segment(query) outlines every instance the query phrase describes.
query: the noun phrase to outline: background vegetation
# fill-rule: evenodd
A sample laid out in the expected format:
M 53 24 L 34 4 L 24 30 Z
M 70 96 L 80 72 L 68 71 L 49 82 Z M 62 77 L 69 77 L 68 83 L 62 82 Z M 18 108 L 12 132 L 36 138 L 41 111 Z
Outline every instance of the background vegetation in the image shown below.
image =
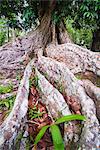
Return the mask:
M 70 35 L 73 41 L 73 42 L 86 48 L 89 48 L 90 49 L 92 41 L 92 33 L 91 29 L 82 28 L 78 29 L 72 26 L 72 25 L 74 21 L 74 20 L 70 18 L 66 18 L 68 19 L 65 19 L 66 28 Z M 12 39 L 13 37 L 12 33 L 12 29 L 10 27 L 8 30 L 7 22 L 5 20 L 7 19 L 2 20 L 4 19 L 0 19 L 0 46 L 1 46 Z M 20 36 L 25 34 L 25 31 L 24 31 L 17 29 L 15 31 L 16 36 Z M 8 34 L 9 31 L 9 36 Z
M 52 18 L 56 24 L 59 24 L 62 19 L 65 19 L 66 28 L 70 34 L 72 38 L 75 43 L 83 46 L 95 51 L 99 51 L 100 45 L 100 41 L 99 43 L 100 37 L 100 14 L 99 16 L 100 8 L 100 0 L 66 0 L 68 1 L 60 0 L 56 0 L 56 7 L 52 13 Z M 16 29 L 16 34 L 19 35 L 23 33 L 21 33 L 24 29 L 24 32 L 29 30 L 32 28 L 37 26 L 37 22 L 41 20 L 39 14 L 41 14 L 41 5 L 44 12 L 48 7 L 50 1 L 49 0 L 44 4 L 44 0 L 28 1 L 30 0 L 12 0 L 14 1 L 6 0 L 1 0 L 0 3 L 0 17 L 3 18 L 4 23 L 3 21 L 2 23 L 2 19 L 0 19 L 0 45 L 1 45 L 10 40 L 12 36 L 13 35 L 9 33 L 12 32 L 6 28 L 2 30 L 1 24 L 5 26 L 5 19 L 7 27 Z M 21 32 L 18 31 L 20 30 Z

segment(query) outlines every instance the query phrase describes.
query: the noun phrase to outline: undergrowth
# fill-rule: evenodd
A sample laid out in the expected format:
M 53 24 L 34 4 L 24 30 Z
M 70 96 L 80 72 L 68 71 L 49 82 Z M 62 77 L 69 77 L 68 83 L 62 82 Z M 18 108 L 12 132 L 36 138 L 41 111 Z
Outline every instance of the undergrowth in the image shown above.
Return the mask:
M 10 84 L 6 86 L 0 85 L 0 94 L 4 94 L 9 93 L 13 91 L 13 86 L 14 85 Z

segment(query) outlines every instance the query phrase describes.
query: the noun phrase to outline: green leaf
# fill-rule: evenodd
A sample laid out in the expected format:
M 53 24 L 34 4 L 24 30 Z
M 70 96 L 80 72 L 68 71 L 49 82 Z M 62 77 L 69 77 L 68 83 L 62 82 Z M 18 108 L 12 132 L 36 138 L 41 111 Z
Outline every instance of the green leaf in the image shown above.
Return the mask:
M 4 103 L 7 108 L 9 108 L 9 102 L 5 101 Z
M 63 141 L 59 127 L 57 125 L 54 125 L 50 126 L 52 137 L 54 146 L 54 150 L 64 150 L 64 145 Z
M 78 120 L 83 120 L 81 121 L 86 120 L 85 116 L 79 115 L 67 115 L 69 116 L 64 116 L 58 119 L 57 120 L 55 123 L 56 124 L 62 123 L 67 121 Z
M 35 139 L 34 145 L 36 145 L 41 139 L 46 131 L 48 127 L 51 127 L 48 125 L 46 126 L 44 126 L 37 135 Z

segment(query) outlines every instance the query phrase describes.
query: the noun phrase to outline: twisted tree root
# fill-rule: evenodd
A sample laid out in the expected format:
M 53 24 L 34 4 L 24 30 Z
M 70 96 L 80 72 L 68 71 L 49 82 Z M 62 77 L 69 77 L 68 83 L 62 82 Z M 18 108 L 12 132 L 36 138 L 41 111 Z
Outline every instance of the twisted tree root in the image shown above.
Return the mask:
M 70 43 L 66 43 L 68 44 L 54 45 L 51 44 L 46 48 L 46 52 L 47 56 L 52 58 L 60 62 L 64 62 L 67 66 L 74 74 L 80 72 L 85 72 L 87 70 L 94 72 L 95 74 L 100 76 L 100 55 L 99 53 L 95 53 L 90 51 L 75 44 Z
M 85 89 L 85 90 L 90 97 L 94 100 L 96 106 L 97 116 L 100 122 L 100 88 L 96 87 L 90 80 L 82 80 L 83 82 L 83 86 Z
M 4 149 L 2 150 L 10 149 L 14 148 L 16 139 L 21 130 L 24 130 L 22 129 L 26 126 L 25 124 L 25 120 L 28 107 L 28 102 L 29 86 L 29 78 L 31 74 L 31 63 L 29 63 L 25 70 L 23 78 L 21 81 L 20 86 L 18 90 L 17 97 L 16 97 L 14 105 L 12 110 L 8 117 L 7 117 L 0 127 L 0 148 L 1 150 Z
M 87 149 L 91 148 L 95 148 L 99 146 L 100 142 L 99 131 L 99 125 L 98 120 L 96 116 L 96 111 L 94 103 L 92 99 L 86 94 L 84 89 L 81 85 L 80 83 L 70 71 L 64 63 L 60 63 L 52 59 L 41 56 L 38 60 L 36 64 L 37 68 L 43 73 L 44 73 L 44 77 L 45 75 L 47 79 L 52 82 L 53 81 L 59 81 L 61 85 L 63 85 L 66 95 L 70 96 L 73 95 L 77 97 L 79 102 L 80 102 L 82 109 L 81 108 L 82 114 L 83 114 L 87 117 L 87 121 L 84 124 L 84 128 L 82 132 L 80 141 L 81 147 Z
M 42 103 L 44 103 L 48 109 L 48 110 L 52 116 L 52 117 L 56 119 L 57 118 L 62 117 L 60 116 L 70 115 L 71 113 L 68 106 L 63 97 L 61 93 L 49 83 L 43 75 L 41 75 L 36 69 L 36 74 L 38 77 L 39 78 L 38 85 L 40 89 L 40 91 L 39 91 L 42 97 Z M 66 124 L 65 122 L 64 129 L 64 134 L 66 135 L 64 139 L 65 143 L 65 145 L 67 145 L 72 141 L 73 137 L 74 136 L 74 138 L 79 138 L 78 137 L 78 132 L 77 134 L 78 128 L 77 130 L 77 126 L 75 129 L 75 123 L 70 122 Z M 76 132 L 76 133 L 76 135 L 73 134 L 75 133 Z M 77 142 L 78 139 L 76 139 Z M 76 131 L 75 131 L 76 129 L 77 131 Z
M 82 111 L 80 112 L 88 118 L 84 124 L 84 126 L 79 143 L 82 149 L 88 150 L 89 149 L 99 147 L 100 143 L 99 144 L 100 139 L 99 134 L 99 125 L 98 120 L 96 116 L 96 112 L 95 105 L 92 98 L 89 97 L 85 92 L 85 90 L 83 86 L 83 82 L 77 80 L 74 75 L 67 67 L 64 63 L 58 62 L 54 60 L 51 58 L 47 58 L 42 56 L 38 56 L 38 59 L 34 60 L 33 60 L 27 65 L 23 78 L 19 87 L 17 95 L 14 106 L 10 114 L 0 127 L 0 147 L 2 150 L 4 146 L 5 149 L 12 149 L 12 145 L 14 148 L 14 145 L 16 138 L 19 133 L 19 131 L 23 129 L 24 126 L 25 128 L 25 117 L 27 112 L 28 106 L 29 83 L 29 79 L 32 71 L 32 67 L 34 64 L 35 68 L 37 68 L 36 72 L 40 79 L 39 84 L 42 90 L 40 92 L 42 96 L 42 99 L 49 109 L 50 113 L 55 117 L 59 116 L 58 113 L 59 110 L 63 116 L 64 115 L 66 111 L 66 114 L 70 114 L 70 112 L 68 108 L 67 104 L 70 105 L 70 101 L 71 102 L 73 98 L 76 103 L 81 105 L 81 111 L 79 106 L 78 108 L 77 106 L 77 110 L 75 110 L 74 104 L 72 108 L 71 107 L 72 111 L 77 112 L 75 113 Z M 96 62 L 98 62 L 98 57 L 95 53 L 95 57 L 90 54 L 92 58 L 94 58 L 94 59 L 90 64 L 90 70 L 94 71 L 95 73 L 99 74 L 99 70 L 98 63 L 96 66 Z M 75 136 L 74 133 L 68 134 L 70 130 L 66 130 L 68 131 L 67 134 L 65 129 L 65 133 L 64 138 L 67 145 L 70 138 L 70 140 Z M 55 109 L 51 109 L 51 106 L 53 106 L 54 102 L 57 103 Z M 63 108 L 63 104 L 60 100 L 62 100 L 62 101 L 66 107 L 65 112 L 64 112 Z M 79 67 L 82 71 L 84 68 L 83 66 L 79 66 Z M 62 91 L 59 89 L 59 85 L 61 85 Z M 50 83 L 57 87 L 55 89 Z M 39 70 L 43 75 L 42 75 L 37 71 Z M 55 91 L 57 95 L 55 97 Z M 71 124 L 69 124 L 69 127 L 71 127 Z M 59 101 L 59 98 L 56 97 L 61 97 Z M 52 88 L 53 92 L 49 90 L 51 90 Z M 51 97 L 52 99 L 54 101 L 51 101 Z M 50 106 L 51 102 L 53 104 Z M 71 137 L 68 135 L 73 135 Z M 67 103 L 66 105 L 65 99 Z M 57 112 L 55 110 L 56 108 Z M 93 63 L 93 68 L 92 66 Z M 44 85 L 46 84 L 47 86 Z

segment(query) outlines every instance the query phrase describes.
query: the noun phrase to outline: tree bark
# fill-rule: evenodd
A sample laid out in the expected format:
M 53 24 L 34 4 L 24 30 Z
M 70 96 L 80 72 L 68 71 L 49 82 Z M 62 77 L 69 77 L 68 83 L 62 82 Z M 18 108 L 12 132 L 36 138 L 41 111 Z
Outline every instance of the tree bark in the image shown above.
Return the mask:
M 57 36 L 59 45 L 60 44 L 69 43 L 73 43 L 71 38 L 70 37 L 70 36 L 67 31 L 63 21 L 62 20 L 58 26 L 56 26 L 57 30 Z
M 15 42 L 13 42 L 13 45 L 11 42 L 5 45 L 0 48 L 0 74 L 4 76 L 4 78 L 10 76 L 16 77 L 17 72 L 23 72 L 23 71 L 25 68 L 22 61 L 23 61 L 23 55 L 25 60 L 26 61 L 27 61 L 27 56 L 30 58 L 33 58 L 35 54 L 41 53 L 42 55 L 43 51 L 43 50 L 47 45 L 49 38 L 51 42 L 51 30 L 50 26 L 51 20 L 51 11 L 50 9 L 46 11 L 41 21 L 41 23 L 35 31 L 30 33 L 25 37 L 21 38 L 16 38 Z M 31 59 L 28 59 L 28 62 L 26 62 L 26 65 L 29 61 Z
M 49 45 L 46 49 L 46 54 L 47 56 L 52 58 L 55 59 L 60 62 L 64 62 L 71 71 L 75 74 L 79 72 L 85 72 L 87 70 L 94 72 L 94 74 L 98 75 L 99 77 L 100 75 L 100 62 L 99 57 L 100 59 L 100 55 L 99 53 L 95 53 L 90 51 L 75 44 L 67 43 L 68 44 L 55 45 L 57 46 L 53 45 Z
M 97 30 L 93 32 L 93 36 L 92 43 L 91 50 L 95 52 L 100 52 L 100 29 Z
M 53 83 L 58 81 L 59 84 L 63 86 L 65 95 L 68 96 L 72 96 L 73 99 L 75 95 L 75 97 L 76 101 L 80 103 L 82 108 L 81 110 L 82 114 L 83 114 L 87 117 L 87 121 L 84 124 L 84 126 L 80 141 L 80 143 L 81 147 L 86 149 L 87 150 L 92 147 L 96 148 L 96 145 L 100 144 L 99 141 L 99 125 L 98 120 L 96 116 L 96 112 L 94 103 L 92 99 L 85 93 L 84 89 L 81 84 L 77 80 L 74 76 L 69 70 L 65 64 L 57 62 L 55 60 L 48 58 L 43 57 L 39 57 L 39 58 L 36 65 L 39 70 L 45 75 L 46 73 L 46 78 L 52 83 Z M 96 134 L 97 135 L 94 135 L 94 131 Z M 66 138 L 66 133 L 65 136 Z M 87 104 L 88 102 L 88 106 Z M 97 132 L 95 132 L 96 130 Z M 58 86 L 57 87 L 58 89 Z

